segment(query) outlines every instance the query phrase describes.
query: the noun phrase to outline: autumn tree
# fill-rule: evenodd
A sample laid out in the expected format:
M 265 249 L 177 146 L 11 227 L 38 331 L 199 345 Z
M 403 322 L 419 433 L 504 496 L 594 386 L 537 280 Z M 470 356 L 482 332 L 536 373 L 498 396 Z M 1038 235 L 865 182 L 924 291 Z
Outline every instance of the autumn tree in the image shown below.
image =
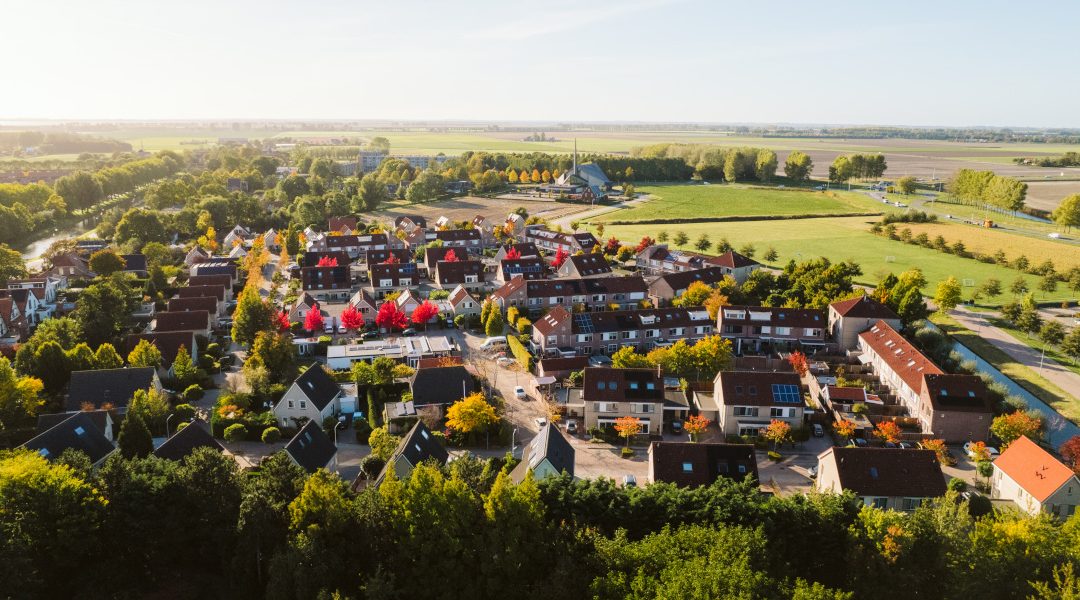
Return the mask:
M 809 366 L 805 354 L 797 350 L 791 353 L 788 358 L 788 361 L 791 365 L 797 374 L 801 377 L 805 376 L 809 371 Z
M 857 427 L 855 423 L 847 419 L 843 419 L 833 424 L 833 429 L 835 433 L 845 439 L 851 439 L 854 435 Z
M 307 313 L 305 317 L 304 328 L 311 333 L 322 331 L 325 325 L 325 322 L 318 304 L 316 304 Z
M 569 256 L 567 251 L 560 247 L 557 251 L 551 263 L 552 267 L 559 269 L 565 262 Z
M 513 247 L 509 247 L 504 255 L 504 260 L 519 260 L 521 257 L 521 255 L 517 248 Z
M 1018 410 L 1010 414 L 1000 416 L 993 419 L 990 430 L 1001 442 L 1001 450 L 1005 449 L 1010 444 L 1023 435 L 1037 441 L 1040 437 L 1043 424 L 1041 417 L 1036 413 L 1031 413 Z
M 791 427 L 787 422 L 777 419 L 773 419 L 769 425 L 761 432 L 761 437 L 774 444 L 774 449 L 778 449 L 781 444 L 790 439 L 791 435 Z
M 459 262 L 460 260 L 457 255 L 454 249 L 451 249 L 443 256 L 442 261 L 449 262 Z
M 285 310 L 283 310 L 275 314 L 274 323 L 279 331 L 284 332 L 290 330 L 291 324 L 288 314 Z
M 939 463 L 943 465 L 949 465 L 953 462 L 946 444 L 944 440 L 940 439 L 930 439 L 922 442 L 923 449 L 931 450 L 935 452 L 936 457 Z
M 418 306 L 411 315 L 412 323 L 419 325 L 421 324 L 425 325 L 439 314 L 439 310 L 436 304 L 429 300 L 426 300 Z
M 655 242 L 652 238 L 648 236 L 643 236 L 634 249 L 636 253 L 640 253 L 647 248 L 655 244 Z
M 129 366 L 134 367 L 150 367 L 157 368 L 161 366 L 163 362 L 163 358 L 161 353 L 157 346 L 147 340 L 141 339 L 136 345 L 127 358 Z
M 875 437 L 879 438 L 884 442 L 891 443 L 895 443 L 901 440 L 902 434 L 900 427 L 893 421 L 883 420 L 878 423 L 874 432 Z
M 938 306 L 938 310 L 944 313 L 949 312 L 962 302 L 962 290 L 960 282 L 955 277 L 951 276 L 939 283 L 934 298 L 934 302 Z
M 364 326 L 364 318 L 360 311 L 356 309 L 356 307 L 350 304 L 343 311 L 340 317 L 340 323 L 346 330 L 356 332 Z
M 1074 471 L 1080 474 L 1080 435 L 1075 435 L 1060 446 L 1058 450 L 1066 464 L 1070 466 Z
M 494 407 L 486 399 L 482 393 L 477 392 L 457 401 L 447 409 L 447 426 L 465 434 L 482 431 L 500 421 Z
M 337 258 L 325 255 L 318 260 L 316 267 L 335 267 L 339 266 Z
M 697 442 L 700 434 L 705 432 L 711 421 L 702 415 L 691 415 L 684 421 L 683 426 L 684 430 L 690 435 L 692 442 Z
M 41 380 L 27 376 L 19 376 L 12 367 L 10 361 L 5 357 L 0 357 L 0 431 L 7 429 L 14 429 L 36 417 L 44 402 L 38 396 L 43 390 L 43 384 Z
M 376 324 L 381 328 L 391 331 L 395 329 L 402 330 L 408 326 L 408 320 L 407 315 L 398 308 L 395 302 L 387 301 L 381 305 L 375 319 Z
M 630 439 L 639 434 L 641 430 L 639 418 L 632 416 L 626 416 L 617 418 L 614 427 L 619 436 L 625 439 L 626 443 L 626 448 L 628 448 Z

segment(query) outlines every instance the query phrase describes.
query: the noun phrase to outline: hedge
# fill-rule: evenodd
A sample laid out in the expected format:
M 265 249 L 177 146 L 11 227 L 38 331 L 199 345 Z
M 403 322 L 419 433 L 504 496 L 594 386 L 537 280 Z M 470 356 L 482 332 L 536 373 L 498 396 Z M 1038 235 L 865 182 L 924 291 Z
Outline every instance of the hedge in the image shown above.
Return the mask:
M 509 349 L 519 363 L 527 372 L 531 372 L 533 367 L 533 357 L 518 338 L 509 334 L 507 338 Z
M 816 214 L 812 213 L 789 215 L 728 216 L 710 217 L 666 218 L 635 220 L 615 220 L 603 222 L 606 225 L 632 225 L 655 224 L 680 224 L 724 222 L 758 221 L 779 220 L 829 218 L 840 216 L 849 217 L 862 217 L 881 216 L 883 212 L 862 212 L 860 213 L 844 213 L 839 215 L 834 213 L 826 214 Z

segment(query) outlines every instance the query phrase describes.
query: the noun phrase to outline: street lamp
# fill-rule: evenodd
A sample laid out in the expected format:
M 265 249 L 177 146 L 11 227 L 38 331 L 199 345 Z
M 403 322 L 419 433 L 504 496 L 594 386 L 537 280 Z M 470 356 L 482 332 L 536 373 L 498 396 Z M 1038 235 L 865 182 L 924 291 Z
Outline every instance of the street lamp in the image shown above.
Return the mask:
M 166 420 L 166 437 L 167 439 L 171 437 L 171 435 L 169 427 L 169 422 L 173 415 L 175 417 L 175 413 L 168 415 L 167 419 Z
M 513 428 L 512 433 L 511 454 L 513 454 L 513 451 L 516 446 L 516 435 L 518 431 L 518 428 Z

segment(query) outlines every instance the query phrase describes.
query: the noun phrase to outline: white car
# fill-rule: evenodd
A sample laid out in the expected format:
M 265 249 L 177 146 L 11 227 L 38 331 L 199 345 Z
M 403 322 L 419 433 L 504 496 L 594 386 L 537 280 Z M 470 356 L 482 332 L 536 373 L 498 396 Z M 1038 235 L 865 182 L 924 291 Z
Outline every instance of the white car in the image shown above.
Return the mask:
M 543 417 L 538 417 L 534 419 L 534 420 L 537 426 L 542 429 L 543 428 L 547 425 L 547 419 Z
M 516 386 L 514 389 L 514 393 L 515 397 L 521 400 L 527 399 L 527 395 L 525 389 L 521 386 Z
M 965 443 L 963 447 L 965 454 L 970 458 L 975 458 L 975 454 L 973 448 L 975 443 L 968 441 L 970 442 Z M 995 459 L 999 455 L 999 451 L 995 448 L 987 446 L 986 450 L 991 460 Z
M 330 334 L 334 333 L 334 326 L 332 322 L 331 321 L 327 321 L 324 325 L 324 332 Z
M 515 360 L 504 356 L 497 359 L 496 362 L 499 367 L 507 368 L 515 364 Z

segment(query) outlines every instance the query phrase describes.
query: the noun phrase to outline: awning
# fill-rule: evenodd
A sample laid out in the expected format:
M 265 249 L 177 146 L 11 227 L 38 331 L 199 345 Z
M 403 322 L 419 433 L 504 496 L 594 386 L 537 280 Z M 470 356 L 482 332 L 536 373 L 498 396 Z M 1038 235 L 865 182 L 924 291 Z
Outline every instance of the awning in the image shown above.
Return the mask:
M 557 379 L 552 376 L 544 376 L 535 378 L 535 385 L 539 386 L 544 385 L 551 385 L 556 383 Z

